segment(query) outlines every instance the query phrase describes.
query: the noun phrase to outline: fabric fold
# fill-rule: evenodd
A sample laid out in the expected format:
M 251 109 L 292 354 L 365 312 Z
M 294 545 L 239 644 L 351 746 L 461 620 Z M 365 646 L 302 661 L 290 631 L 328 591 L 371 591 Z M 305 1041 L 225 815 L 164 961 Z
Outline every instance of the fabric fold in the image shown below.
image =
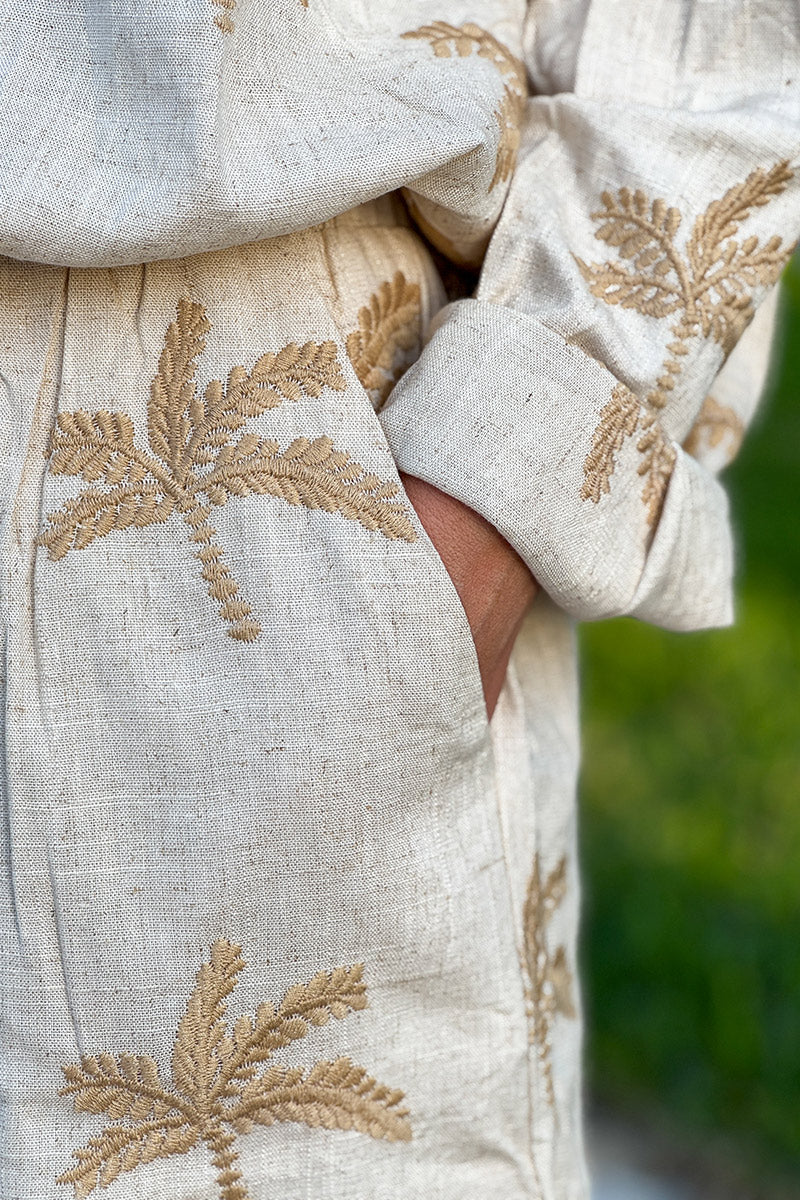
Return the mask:
M 530 316 L 485 301 L 461 300 L 445 308 L 422 355 L 395 388 L 381 415 L 382 427 L 400 471 L 421 478 L 478 511 L 498 529 L 523 558 L 544 590 L 569 614 L 587 621 L 626 613 L 674 629 L 688 630 L 727 625 L 731 620 L 732 549 L 725 493 L 714 477 L 667 438 L 634 396 L 607 368 Z M 670 473 L 657 515 L 647 501 L 642 445 L 646 438 L 657 441 L 662 470 Z

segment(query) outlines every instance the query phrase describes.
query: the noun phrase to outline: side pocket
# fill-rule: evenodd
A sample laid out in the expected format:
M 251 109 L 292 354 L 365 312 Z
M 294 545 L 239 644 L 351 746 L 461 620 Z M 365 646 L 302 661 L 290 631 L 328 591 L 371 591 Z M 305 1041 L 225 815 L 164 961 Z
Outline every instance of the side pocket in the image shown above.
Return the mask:
M 443 653 L 447 652 L 448 638 L 454 639 L 463 679 L 463 698 L 479 700 L 485 733 L 489 730 L 477 653 L 468 620 L 456 588 L 440 556 L 418 517 L 401 481 L 378 416 L 395 384 L 420 353 L 426 328 L 446 302 L 445 290 L 428 248 L 414 231 L 403 226 L 365 225 L 361 228 L 340 228 L 331 221 L 318 229 L 324 264 L 337 286 L 337 300 L 331 311 L 341 346 L 339 357 L 350 387 L 357 388 L 363 397 L 362 411 L 390 467 L 401 500 L 409 511 L 417 536 L 420 553 L 426 556 L 432 603 L 436 604 Z M 380 475 L 386 477 L 387 467 L 381 466 Z M 360 210 L 366 217 L 370 207 Z
M 477 651 L 468 618 L 457 589 L 442 558 L 419 518 L 400 477 L 394 465 L 395 481 L 406 506 L 411 514 L 421 550 L 427 558 L 432 587 L 436 590 L 447 609 L 450 635 L 457 641 L 464 654 L 464 660 L 468 665 L 468 674 L 464 681 L 466 696 L 479 698 L 481 713 L 488 733 L 489 719 L 486 707 Z M 374 421 L 376 432 L 393 464 L 394 460 L 380 424 L 377 414 L 374 414 Z M 447 632 L 442 630 L 443 650 L 447 640 Z

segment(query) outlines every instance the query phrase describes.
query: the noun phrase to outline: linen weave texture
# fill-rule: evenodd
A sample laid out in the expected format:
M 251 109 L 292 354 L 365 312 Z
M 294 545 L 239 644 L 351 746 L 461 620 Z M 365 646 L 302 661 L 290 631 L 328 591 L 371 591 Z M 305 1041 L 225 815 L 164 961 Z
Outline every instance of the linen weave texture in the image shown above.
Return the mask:
M 799 235 L 797 17 L 788 5 L 766 1 L 494 0 L 367 4 L 360 0 L 236 0 L 42 4 L 1 14 L 0 456 L 5 749 L 0 830 L 0 1195 L 7 1200 L 109 1195 L 109 1200 L 306 1200 L 346 1195 L 355 1200 L 587 1200 L 581 1125 L 581 1007 L 574 960 L 579 894 L 575 849 L 577 738 L 574 620 L 626 614 L 679 630 L 731 621 L 732 541 L 720 471 L 738 447 L 762 388 L 779 274 Z M 519 552 L 541 584 L 491 724 L 486 717 L 474 645 L 454 587 L 404 494 L 399 471 L 419 476 L 483 513 Z M 479 273 L 474 296 L 448 300 L 446 260 Z

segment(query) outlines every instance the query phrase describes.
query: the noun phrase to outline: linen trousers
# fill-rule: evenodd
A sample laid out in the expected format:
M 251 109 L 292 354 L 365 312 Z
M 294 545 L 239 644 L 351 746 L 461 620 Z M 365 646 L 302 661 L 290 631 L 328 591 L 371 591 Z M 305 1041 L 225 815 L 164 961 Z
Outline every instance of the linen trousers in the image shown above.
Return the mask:
M 0 831 L 0 1195 L 6 1200 L 45 1200 L 103 1192 L 112 1200 L 417 1200 L 575 1200 L 586 1195 L 580 1128 L 580 1010 L 574 971 L 578 891 L 575 854 L 576 695 L 572 625 L 544 596 L 534 605 L 490 725 L 468 623 L 448 574 L 406 498 L 380 424 L 380 407 L 446 298 L 435 265 L 394 195 L 298 234 L 177 261 L 81 271 L 0 260 L 3 695 L 5 728 Z

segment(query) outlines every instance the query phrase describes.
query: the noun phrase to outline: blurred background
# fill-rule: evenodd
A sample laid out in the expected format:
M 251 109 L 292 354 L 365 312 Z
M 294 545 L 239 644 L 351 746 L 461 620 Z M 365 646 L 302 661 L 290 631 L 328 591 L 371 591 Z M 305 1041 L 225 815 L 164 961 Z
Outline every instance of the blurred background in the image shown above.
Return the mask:
M 733 630 L 674 635 L 626 619 L 583 628 L 584 760 L 582 791 L 582 848 L 585 886 L 583 939 L 584 983 L 589 1019 L 587 1062 L 599 1180 L 595 1200 L 645 1200 L 645 1190 L 618 1170 L 628 1160 L 677 1190 L 649 1190 L 647 1196 L 740 1200 L 800 1200 L 800 350 L 800 261 L 796 255 L 785 274 L 779 330 L 765 402 L 736 462 L 725 473 L 739 544 L 738 621 Z

